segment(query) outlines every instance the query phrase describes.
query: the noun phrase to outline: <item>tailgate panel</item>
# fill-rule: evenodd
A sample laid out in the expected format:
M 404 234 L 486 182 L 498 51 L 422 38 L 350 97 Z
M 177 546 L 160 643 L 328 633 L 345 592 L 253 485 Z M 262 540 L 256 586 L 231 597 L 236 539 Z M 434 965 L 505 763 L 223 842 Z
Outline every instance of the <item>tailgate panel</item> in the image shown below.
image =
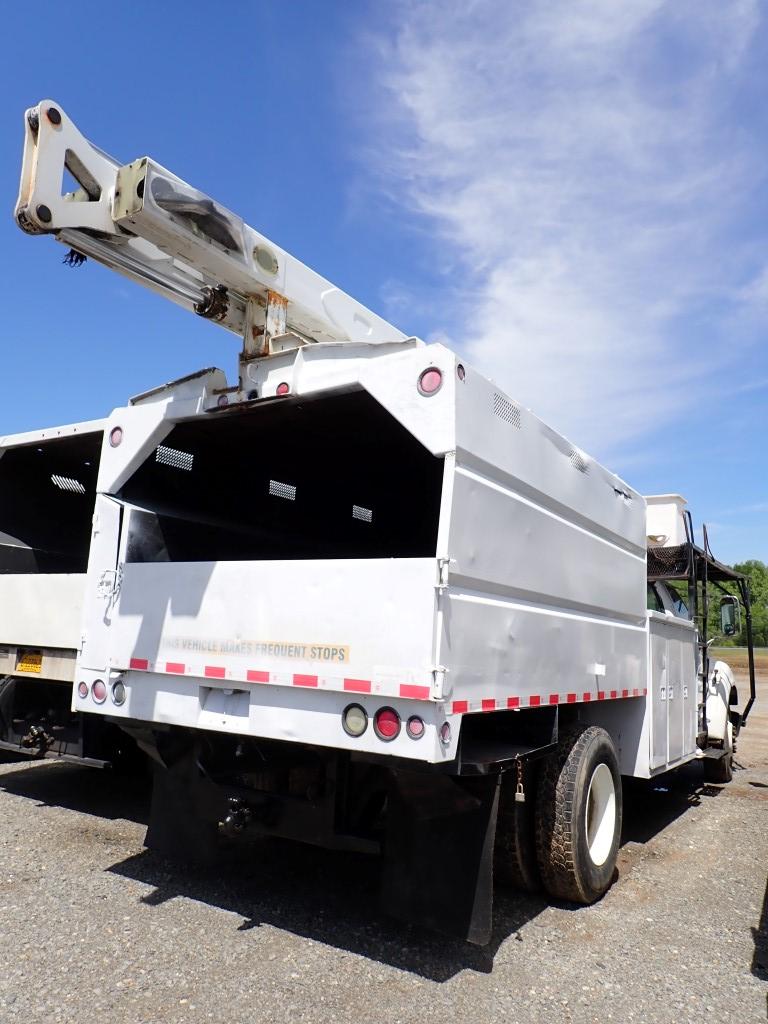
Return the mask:
M 415 691 L 412 695 L 425 697 L 432 680 L 435 602 L 435 560 L 430 558 L 240 562 L 126 563 L 111 631 L 111 666 L 204 678 L 380 693 L 399 693 L 401 686 Z

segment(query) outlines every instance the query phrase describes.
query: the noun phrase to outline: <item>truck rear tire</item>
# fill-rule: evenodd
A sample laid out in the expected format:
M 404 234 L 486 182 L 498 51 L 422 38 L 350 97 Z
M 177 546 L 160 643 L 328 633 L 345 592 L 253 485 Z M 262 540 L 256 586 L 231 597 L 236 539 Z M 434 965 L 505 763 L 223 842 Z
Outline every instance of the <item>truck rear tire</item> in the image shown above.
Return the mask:
M 593 903 L 607 891 L 613 881 L 621 831 L 622 809 L 622 790 L 617 758 L 611 738 L 603 728 L 578 723 L 562 732 L 557 751 L 542 765 L 536 803 L 536 848 L 539 869 L 544 887 L 551 896 L 583 904 Z
M 532 893 L 541 890 L 541 882 L 536 855 L 535 828 L 535 804 L 536 782 L 535 768 L 529 766 L 525 773 L 524 781 L 526 799 L 523 803 L 515 800 L 517 773 L 511 770 L 502 777 L 497 823 L 494 868 L 495 875 L 501 884 L 523 891 Z

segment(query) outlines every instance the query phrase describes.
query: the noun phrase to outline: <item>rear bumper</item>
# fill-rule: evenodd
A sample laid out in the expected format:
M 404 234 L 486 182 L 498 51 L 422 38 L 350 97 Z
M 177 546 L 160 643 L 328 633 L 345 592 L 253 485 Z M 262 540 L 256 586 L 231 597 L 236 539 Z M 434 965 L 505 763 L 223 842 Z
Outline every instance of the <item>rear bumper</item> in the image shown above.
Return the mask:
M 411 699 L 380 694 L 328 689 L 310 685 L 275 685 L 139 671 L 101 673 L 82 669 L 77 677 L 88 685 L 88 694 L 81 698 L 76 687 L 73 693 L 73 710 L 110 716 L 115 721 L 136 721 L 307 744 L 360 753 L 385 755 L 433 764 L 445 764 L 456 758 L 459 730 L 455 718 L 449 742 L 442 742 L 440 731 L 447 719 L 447 709 L 442 702 Z M 373 727 L 374 714 L 381 707 L 394 708 L 401 720 L 400 732 L 394 739 L 386 741 L 378 737 Z M 368 717 L 368 725 L 361 737 L 353 737 L 344 732 L 341 714 L 350 703 L 361 705 Z M 412 740 L 405 727 L 410 715 L 418 715 L 424 722 L 423 736 Z M 97 677 L 107 682 L 107 700 L 99 705 L 93 699 L 91 688 Z M 115 705 L 112 688 L 118 679 L 125 685 L 125 703 Z

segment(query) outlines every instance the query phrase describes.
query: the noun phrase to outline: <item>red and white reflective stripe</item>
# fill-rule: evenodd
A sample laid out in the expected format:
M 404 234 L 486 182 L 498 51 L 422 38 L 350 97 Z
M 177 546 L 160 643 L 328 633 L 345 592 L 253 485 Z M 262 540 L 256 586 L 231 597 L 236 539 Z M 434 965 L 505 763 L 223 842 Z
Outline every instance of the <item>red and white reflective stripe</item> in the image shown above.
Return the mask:
M 131 657 L 128 664 L 130 670 L 239 682 L 277 685 L 329 690 L 426 701 L 431 698 L 431 685 L 417 682 L 398 683 L 392 680 L 363 679 L 281 671 L 273 671 L 229 665 L 191 664 L 161 660 L 155 663 L 143 658 Z
M 318 675 L 300 674 L 294 674 L 293 677 L 292 682 L 294 686 L 313 687 L 318 687 Z
M 193 665 L 179 662 L 161 661 L 154 664 L 147 659 L 131 657 L 129 663 L 130 670 L 230 681 L 289 686 L 426 701 L 431 698 L 431 685 L 416 682 L 398 683 L 390 679 L 382 680 L 341 677 L 220 665 Z M 537 694 L 455 700 L 448 704 L 448 712 L 455 715 L 478 712 L 490 712 L 507 709 L 521 709 L 564 704 L 643 697 L 647 696 L 647 688 L 624 688 L 619 690 Z
M 343 681 L 343 689 L 348 692 L 363 693 L 371 693 L 371 681 L 357 679 L 345 678 Z
M 647 687 L 607 691 L 585 692 L 580 695 L 573 692 L 562 694 L 516 695 L 503 698 L 481 698 L 477 700 L 457 700 L 450 703 L 449 713 L 456 715 L 468 713 L 494 711 L 504 709 L 517 709 L 554 705 L 628 698 L 647 696 Z

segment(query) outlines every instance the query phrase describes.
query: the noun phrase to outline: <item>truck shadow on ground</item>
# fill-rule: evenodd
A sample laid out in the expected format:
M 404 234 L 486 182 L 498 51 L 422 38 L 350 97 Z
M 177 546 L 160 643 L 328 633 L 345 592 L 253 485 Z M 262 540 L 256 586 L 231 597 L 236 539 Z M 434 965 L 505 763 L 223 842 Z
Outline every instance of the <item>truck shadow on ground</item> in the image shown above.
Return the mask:
M 625 779 L 623 787 L 624 809 L 622 836 L 622 845 L 648 842 L 693 807 L 699 806 L 704 800 L 715 798 L 722 792 L 721 787 L 703 782 L 701 764 L 691 763 L 654 780 Z
M 320 849 L 275 839 L 234 843 L 213 868 L 182 867 L 147 849 L 110 866 L 108 870 L 152 888 L 141 899 L 145 905 L 160 906 L 176 897 L 190 899 L 240 915 L 242 933 L 266 925 L 312 939 L 441 983 L 467 969 L 490 974 L 500 945 L 513 936 L 519 942 L 537 942 L 536 936 L 521 929 L 544 913 L 549 903 L 540 898 L 510 891 L 496 893 L 492 942 L 484 949 L 387 919 L 378 909 L 379 861 L 375 858 Z M 146 824 L 150 790 L 145 780 L 117 778 L 110 774 L 69 764 L 47 762 L 0 774 L 0 789 L 43 805 L 58 806 L 80 813 Z M 718 794 L 720 788 L 703 784 L 699 767 L 694 765 L 666 778 L 662 784 L 630 783 L 626 788 L 622 845 L 647 843 L 692 807 Z M 560 905 L 576 913 L 589 913 L 589 909 Z
M 151 775 L 122 777 L 107 769 L 102 770 L 89 768 L 70 762 L 49 760 L 31 761 L 5 754 L 0 760 L 0 764 L 18 763 L 18 770 L 5 771 L 0 776 L 0 790 L 31 800 L 42 806 L 56 806 L 110 820 L 123 819 L 146 825 L 148 821 L 151 779 Z

